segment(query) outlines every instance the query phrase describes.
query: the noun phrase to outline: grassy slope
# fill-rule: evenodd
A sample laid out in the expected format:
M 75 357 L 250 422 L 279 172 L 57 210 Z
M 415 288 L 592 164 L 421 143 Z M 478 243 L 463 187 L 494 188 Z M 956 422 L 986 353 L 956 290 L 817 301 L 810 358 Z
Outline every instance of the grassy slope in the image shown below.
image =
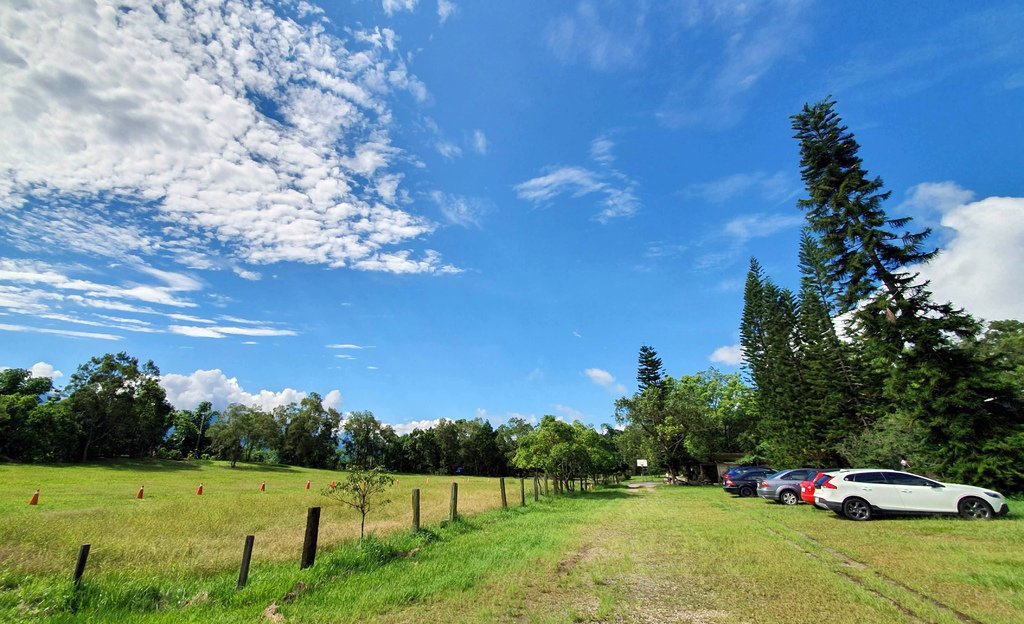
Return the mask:
M 989 524 L 934 518 L 854 523 L 808 507 L 787 508 L 755 499 L 731 499 L 716 488 L 660 488 L 636 493 L 615 489 L 511 510 L 480 513 L 454 526 L 372 541 L 360 547 L 350 542 L 321 555 L 312 570 L 297 571 L 297 542 L 287 549 L 289 561 L 256 565 L 248 588 L 241 592 L 233 590 L 238 548 L 233 548 L 229 567 L 203 575 L 142 573 L 135 569 L 91 576 L 76 595 L 70 591 L 66 569 L 59 575 L 10 576 L 0 584 L 0 618 L 52 616 L 52 621 L 257 621 L 268 607 L 286 622 L 541 622 L 604 621 L 813 622 L 827 615 L 842 622 L 1019 622 L 1024 609 L 1024 526 L 1019 514 Z M 167 532 L 177 534 L 175 517 L 159 518 Z M 0 522 L 25 513 L 10 513 L 6 502 L 0 508 Z M 80 605 L 77 620 L 69 610 Z

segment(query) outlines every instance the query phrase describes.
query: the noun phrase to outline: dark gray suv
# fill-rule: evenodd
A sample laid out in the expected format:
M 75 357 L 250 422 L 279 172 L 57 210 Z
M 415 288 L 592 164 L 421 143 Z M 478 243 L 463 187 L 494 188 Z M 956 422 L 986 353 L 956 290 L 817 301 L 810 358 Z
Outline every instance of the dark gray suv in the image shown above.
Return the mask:
M 770 475 L 759 481 L 756 493 L 762 498 L 779 502 L 786 505 L 796 505 L 801 501 L 800 488 L 800 482 L 810 477 L 818 469 L 800 468 L 783 470 Z

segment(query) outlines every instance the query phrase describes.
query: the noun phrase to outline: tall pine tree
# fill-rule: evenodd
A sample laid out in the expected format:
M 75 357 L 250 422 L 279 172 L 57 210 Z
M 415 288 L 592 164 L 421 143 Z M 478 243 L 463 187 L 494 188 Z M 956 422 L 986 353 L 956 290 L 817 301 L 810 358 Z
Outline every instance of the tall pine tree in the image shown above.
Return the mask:
M 809 197 L 798 202 L 806 213 L 809 229 L 824 253 L 823 274 L 837 294 L 838 312 L 852 314 L 854 335 L 890 405 L 881 429 L 920 434 L 921 445 L 915 452 L 937 472 L 978 482 L 992 481 L 994 473 L 979 473 L 977 469 L 1003 438 L 1020 435 L 1020 415 L 997 415 L 985 409 L 985 399 L 998 391 L 981 362 L 960 346 L 960 340 L 976 336 L 980 325 L 967 314 L 947 303 L 933 303 L 927 281 L 922 281 L 914 268 L 930 260 L 938 252 L 923 248 L 930 230 L 910 231 L 910 218 L 888 218 L 882 204 L 890 197 L 879 177 L 870 177 L 859 155 L 859 144 L 834 110 L 835 102 L 829 99 L 803 108 L 792 120 L 801 151 L 801 173 Z M 1016 446 L 1005 452 L 1020 455 Z

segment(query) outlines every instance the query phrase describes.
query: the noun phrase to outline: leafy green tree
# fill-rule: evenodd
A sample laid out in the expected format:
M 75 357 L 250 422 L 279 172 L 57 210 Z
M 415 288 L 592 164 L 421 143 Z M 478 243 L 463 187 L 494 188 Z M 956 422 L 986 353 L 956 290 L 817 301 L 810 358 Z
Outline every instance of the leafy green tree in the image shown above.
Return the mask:
M 336 460 L 337 438 L 336 431 L 341 420 L 340 414 L 332 408 L 323 408 L 321 396 L 312 391 L 308 396 L 302 399 L 292 412 L 284 428 L 282 442 L 279 452 L 279 460 L 287 464 L 322 468 L 333 467 Z
M 652 386 L 638 392 L 631 397 L 624 397 L 615 402 L 615 414 L 617 422 L 640 429 L 658 451 L 672 481 L 676 480 L 679 468 L 691 459 L 686 448 L 687 438 L 704 417 L 703 413 L 707 408 L 683 388 L 678 380 L 666 376 L 659 387 Z
M 257 408 L 240 404 L 232 404 L 225 409 L 210 428 L 211 448 L 223 458 L 231 461 L 231 467 L 235 467 L 238 460 L 251 461 L 254 451 L 275 447 L 280 437 L 278 427 L 272 415 Z
M 160 371 L 151 360 L 139 367 L 138 359 L 121 352 L 92 358 L 73 374 L 65 391 L 68 395 L 70 411 L 77 423 L 80 434 L 78 449 L 82 462 L 94 457 L 108 457 L 122 455 L 138 457 L 154 451 L 163 440 L 171 423 L 170 418 L 173 409 L 166 400 L 166 394 L 159 383 Z
M 65 461 L 73 458 L 77 442 L 77 425 L 70 416 L 66 405 L 53 396 L 52 379 L 45 377 L 32 377 L 30 372 L 24 369 L 5 369 L 0 372 L 0 456 L 9 460 L 33 462 L 40 461 Z
M 726 374 L 712 368 L 693 375 L 682 376 L 678 382 L 678 391 L 690 395 L 695 404 L 706 406 L 707 410 L 693 410 L 694 419 L 685 443 L 688 454 L 704 462 L 711 462 L 714 454 L 744 452 L 751 446 L 756 423 L 751 412 L 756 393 L 744 383 L 739 373 Z
M 363 470 L 380 465 L 384 451 L 385 443 L 382 432 L 383 426 L 370 411 L 356 411 L 348 414 L 342 427 L 342 445 L 351 465 Z
M 456 474 L 462 457 L 461 450 L 460 427 L 453 421 L 443 419 L 433 428 L 438 448 L 439 456 L 438 471 L 444 474 Z
M 332 488 L 321 489 L 321 494 L 344 505 L 354 508 L 361 513 L 360 540 L 365 537 L 365 519 L 372 507 L 388 504 L 387 500 L 378 497 L 394 484 L 394 478 L 382 472 L 379 466 L 368 470 L 357 469 L 348 473 L 345 479 Z
M 211 423 L 217 419 L 218 413 L 212 409 L 212 404 L 208 401 L 203 401 L 193 410 L 176 410 L 172 416 L 173 431 L 168 437 L 164 445 L 165 448 L 177 451 L 183 457 L 192 456 L 201 457 L 203 452 L 210 446 L 209 430 Z
M 513 465 L 519 442 L 522 439 L 532 431 L 533 427 L 523 419 L 518 417 L 512 417 L 505 423 L 499 426 L 495 432 L 496 442 L 500 452 L 504 455 L 507 467 Z

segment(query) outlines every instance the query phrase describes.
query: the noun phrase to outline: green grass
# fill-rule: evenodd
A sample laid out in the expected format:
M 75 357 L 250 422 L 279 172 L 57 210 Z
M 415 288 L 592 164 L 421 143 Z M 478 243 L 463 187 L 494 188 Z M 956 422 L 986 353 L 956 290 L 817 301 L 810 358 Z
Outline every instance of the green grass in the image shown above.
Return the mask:
M 726 495 L 718 488 L 662 487 L 634 492 L 620 486 L 499 511 L 496 481 L 460 479 L 460 502 L 476 490 L 479 508 L 454 525 L 438 526 L 447 502 L 448 479 L 400 476 L 400 487 L 417 485 L 441 499 L 437 513 L 423 519 L 427 530 L 411 536 L 407 530 L 408 496 L 384 509 L 374 528 L 378 536 L 361 544 L 341 536 L 321 549 L 315 567 L 300 572 L 297 563 L 302 530 L 257 533 L 257 548 L 275 534 L 287 543 L 278 559 L 255 560 L 248 588 L 235 590 L 242 533 L 211 525 L 208 532 L 235 534 L 219 568 L 210 561 L 216 551 L 194 553 L 192 563 L 160 559 L 161 563 L 119 555 L 121 564 L 89 571 L 77 592 L 69 581 L 74 552 L 60 560 L 59 568 L 30 572 L 0 558 L 0 621 L 249 622 L 282 618 L 287 622 L 532 622 L 549 624 L 608 621 L 818 622 L 826 612 L 832 620 L 888 624 L 902 621 L 1018 623 L 1024 611 L 1024 525 L 1018 513 L 991 523 L 942 518 L 899 519 L 857 523 L 802 505 L 794 508 Z M 103 473 L 103 466 L 61 469 L 69 480 L 101 470 L 109 484 L 121 472 L 135 479 L 141 469 L 155 483 L 192 485 L 195 470 L 225 479 L 214 491 L 225 489 L 242 473 L 238 493 L 202 501 L 221 511 L 203 516 L 212 522 L 235 523 L 238 506 L 245 510 L 253 475 L 268 480 L 268 495 L 327 473 L 297 469 L 235 472 L 216 464 L 182 471 L 161 464 L 123 465 Z M 136 536 L 158 527 L 170 538 L 181 539 L 195 521 L 176 517 L 157 506 L 132 505 L 109 488 L 94 492 L 105 504 L 84 495 L 55 512 L 72 528 L 76 517 L 91 523 L 98 507 L 121 524 L 107 526 L 108 534 Z M 40 510 L 10 508 L 10 480 L 3 479 L 0 544 L 11 545 L 6 526 L 46 517 Z M 261 519 L 269 527 L 290 525 L 313 497 L 303 491 L 279 493 L 287 521 L 268 516 Z M 198 499 L 192 490 L 171 507 L 181 513 Z M 53 542 L 74 544 L 59 529 L 49 535 Z M 133 537 L 121 537 L 113 542 L 130 551 Z M 357 519 L 348 516 L 349 536 L 358 531 Z

